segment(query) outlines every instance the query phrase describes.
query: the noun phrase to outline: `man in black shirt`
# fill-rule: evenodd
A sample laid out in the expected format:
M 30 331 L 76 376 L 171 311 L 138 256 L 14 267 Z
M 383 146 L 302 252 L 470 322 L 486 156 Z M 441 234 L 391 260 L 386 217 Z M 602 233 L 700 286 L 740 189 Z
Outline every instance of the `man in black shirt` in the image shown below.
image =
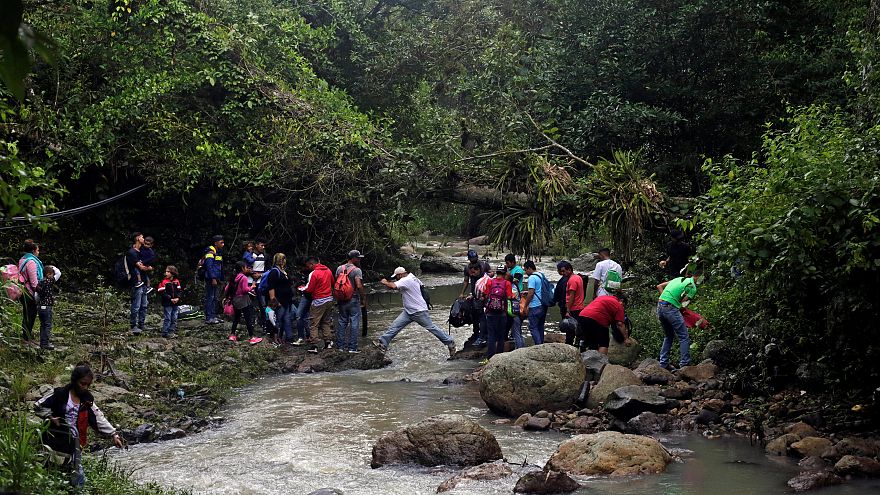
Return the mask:
M 688 263 L 689 258 L 694 254 L 694 250 L 689 244 L 685 242 L 685 237 L 683 232 L 679 230 L 673 230 L 671 234 L 674 239 L 666 247 L 667 259 L 660 261 L 660 267 L 666 269 L 667 279 L 671 279 L 682 276 L 681 272 Z

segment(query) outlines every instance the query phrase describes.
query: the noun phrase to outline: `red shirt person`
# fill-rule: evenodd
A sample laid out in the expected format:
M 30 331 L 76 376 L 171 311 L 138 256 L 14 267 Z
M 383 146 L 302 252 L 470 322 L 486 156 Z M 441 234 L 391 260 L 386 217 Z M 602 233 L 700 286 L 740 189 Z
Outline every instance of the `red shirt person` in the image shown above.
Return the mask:
M 625 323 L 625 317 L 624 306 L 626 301 L 623 296 L 599 296 L 581 311 L 577 317 L 579 325 L 579 331 L 581 338 L 580 348 L 582 352 L 588 348 L 596 350 L 603 354 L 607 354 L 610 340 L 609 329 L 612 323 L 616 325 L 618 329 L 624 337 L 624 345 L 631 345 L 632 341 L 629 336 Z

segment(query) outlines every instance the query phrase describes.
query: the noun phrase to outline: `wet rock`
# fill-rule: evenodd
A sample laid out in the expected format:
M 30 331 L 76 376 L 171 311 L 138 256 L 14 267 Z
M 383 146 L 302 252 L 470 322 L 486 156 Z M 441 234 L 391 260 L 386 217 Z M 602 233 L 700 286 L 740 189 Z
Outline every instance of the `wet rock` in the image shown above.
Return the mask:
M 186 437 L 186 432 L 179 428 L 168 428 L 162 431 L 159 438 L 164 441 L 165 440 L 178 439 Z
M 344 495 L 344 491 L 334 488 L 321 488 L 317 490 L 309 493 L 308 495 Z
M 480 395 L 489 408 L 499 414 L 514 417 L 526 412 L 532 412 L 544 409 L 554 410 L 567 408 L 576 400 L 586 371 L 576 348 L 563 344 L 545 344 L 523 348 L 511 352 L 496 355 L 484 369 L 480 383 Z
M 820 470 L 826 468 L 827 464 L 822 458 L 813 456 L 815 457 L 806 457 L 802 459 L 798 462 L 798 466 L 806 470 Z
M 476 480 L 495 480 L 504 478 L 512 475 L 512 470 L 502 461 L 495 461 L 497 462 L 487 463 L 464 470 L 440 484 L 437 489 L 437 493 L 446 492 L 456 487 L 459 483 Z
M 153 424 L 146 423 L 139 426 L 133 430 L 132 435 L 132 439 L 138 442 L 143 443 L 154 442 L 157 438 L 157 433 Z
M 580 272 L 588 272 L 594 270 L 599 261 L 598 255 L 595 253 L 584 253 L 570 261 L 574 270 Z
M 593 430 L 597 428 L 601 424 L 601 420 L 594 416 L 579 416 L 566 423 L 566 427 L 570 429 L 577 430 Z
M 553 471 L 533 471 L 522 476 L 517 482 L 514 488 L 514 493 L 538 494 L 546 494 L 569 493 L 574 491 L 581 487 L 579 483 L 564 473 Z
M 499 425 L 508 425 L 512 424 L 512 420 L 508 418 L 501 418 L 503 419 L 499 419 L 492 421 L 492 424 Z
M 465 267 L 463 263 L 460 263 L 448 257 L 437 255 L 439 256 L 424 256 L 420 261 L 419 266 L 422 273 L 462 273 Z
M 651 435 L 664 432 L 673 431 L 675 422 L 673 417 L 667 414 L 659 414 L 652 412 L 643 412 L 638 415 L 628 420 L 625 425 L 623 432 L 640 435 Z
M 785 427 L 784 432 L 793 434 L 798 436 L 801 438 L 818 436 L 818 432 L 811 426 L 803 422 L 798 422 Z
M 867 457 L 876 457 L 878 454 L 878 446 L 876 441 L 855 437 L 846 437 L 841 440 L 831 448 L 822 453 L 823 458 L 836 460 L 846 455 L 851 455 Z
M 604 354 L 600 353 L 595 350 L 588 350 L 580 354 L 586 370 L 585 380 L 590 381 L 598 381 L 601 376 L 603 370 L 608 363 L 608 357 Z
M 550 414 L 548 411 L 544 410 L 540 410 L 534 414 L 535 417 L 542 418 L 549 418 Z
M 669 371 L 661 367 L 659 361 L 652 359 L 646 359 L 636 368 L 635 373 L 646 385 L 665 385 L 675 381 L 675 376 Z
M 834 472 L 841 476 L 870 477 L 876 477 L 880 476 L 880 463 L 868 457 L 849 455 L 844 455 L 834 466 Z
M 789 446 L 802 439 L 798 435 L 792 434 L 784 434 L 767 443 L 764 450 L 769 454 L 780 456 L 787 455 Z
M 608 360 L 610 364 L 622 365 L 629 367 L 637 360 L 640 355 L 642 346 L 636 339 L 631 338 L 631 345 L 627 345 L 617 342 L 613 339 L 610 340 L 608 351 Z
M 715 377 L 718 370 L 717 366 L 709 360 L 706 360 L 695 366 L 686 366 L 681 369 L 678 374 L 679 378 L 692 382 L 704 382 Z
M 548 429 L 551 424 L 551 419 L 544 417 L 545 418 L 537 417 L 531 417 L 525 425 L 523 426 L 524 430 L 531 431 L 544 431 Z
M 673 386 L 661 390 L 660 395 L 669 399 L 680 400 L 688 400 L 693 397 L 695 389 L 683 382 L 678 382 Z
M 824 451 L 832 445 L 831 441 L 825 438 L 817 437 L 806 437 L 789 445 L 789 451 L 793 452 L 802 457 L 820 456 Z
M 527 413 L 525 413 L 521 415 L 515 420 L 514 425 L 515 426 L 523 427 L 528 423 L 532 416 Z
M 659 390 L 657 387 L 647 386 L 631 385 L 616 389 L 610 394 L 604 404 L 604 409 L 617 417 L 626 420 L 634 417 L 643 412 L 649 412 L 662 413 L 666 411 L 666 399 L 659 395 Z
M 788 486 L 797 492 L 807 491 L 829 486 L 836 485 L 842 483 L 842 479 L 827 469 L 818 471 L 806 471 L 801 473 L 787 482 Z
M 721 366 L 728 365 L 732 358 L 732 353 L 730 348 L 724 340 L 712 340 L 706 344 L 701 357 L 705 360 L 709 359 Z
M 703 408 L 694 420 L 696 424 L 705 425 L 717 424 L 721 422 L 721 417 L 717 412 L 707 408 Z
M 392 464 L 418 464 L 427 466 L 448 465 L 461 465 L 472 466 L 496 460 L 502 457 L 501 449 L 495 437 L 488 431 L 475 422 L 461 415 L 437 415 L 429 418 L 421 422 L 394 432 L 384 434 L 373 447 L 371 467 L 375 468 Z
M 614 476 L 661 473 L 667 466 L 673 459 L 658 441 L 650 437 L 607 431 L 598 433 L 576 436 L 562 443 L 547 463 L 546 469 L 577 475 L 609 474 Z
M 606 401 L 609 395 L 617 389 L 629 385 L 642 385 L 641 381 L 630 369 L 623 366 L 609 364 L 605 368 L 599 381 L 590 391 L 587 403 L 588 407 L 596 409 L 602 403 Z
M 488 235 L 482 235 L 475 237 L 468 240 L 468 245 L 474 245 L 481 246 L 490 244 L 490 239 Z

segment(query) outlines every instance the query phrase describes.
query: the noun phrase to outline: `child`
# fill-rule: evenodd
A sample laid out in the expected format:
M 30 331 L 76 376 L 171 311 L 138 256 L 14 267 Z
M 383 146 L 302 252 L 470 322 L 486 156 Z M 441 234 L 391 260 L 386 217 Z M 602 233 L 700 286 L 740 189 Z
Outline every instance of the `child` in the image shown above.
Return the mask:
M 249 344 L 259 344 L 264 339 L 254 336 L 254 312 L 251 300 L 250 293 L 253 289 L 252 284 L 248 282 L 248 276 L 251 270 L 243 260 L 236 263 L 237 274 L 234 279 L 230 284 L 227 296 L 231 299 L 231 302 L 234 309 L 234 317 L 231 332 L 228 339 L 233 342 L 237 342 L 236 329 L 243 315 L 250 338 Z
M 46 350 L 53 350 L 56 348 L 50 342 L 53 319 L 54 296 L 58 290 L 55 283 L 60 276 L 60 271 L 53 266 L 47 265 L 44 269 L 44 278 L 38 283 L 35 291 L 39 318 L 40 320 L 40 348 Z
M 149 273 L 153 270 L 153 266 L 156 260 L 156 255 L 154 249 L 153 251 L 154 239 L 150 236 L 144 237 L 144 243 L 139 252 L 138 259 L 145 267 L 146 269 L 144 273 L 138 270 L 138 283 L 142 282 L 148 286 L 146 291 L 148 295 L 154 288 L 150 286 Z
M 254 260 L 254 242 L 250 241 L 245 241 L 243 244 L 244 251 L 242 256 L 242 260 L 249 269 L 253 270 Z M 254 281 L 252 275 L 248 275 L 248 283 L 253 283 Z
M 158 287 L 158 291 L 161 297 L 164 315 L 162 331 L 162 337 L 167 338 L 175 338 L 177 333 L 171 333 L 177 330 L 178 309 L 182 292 L 182 288 L 178 278 L 178 271 L 175 266 L 170 265 L 166 267 L 163 280 Z

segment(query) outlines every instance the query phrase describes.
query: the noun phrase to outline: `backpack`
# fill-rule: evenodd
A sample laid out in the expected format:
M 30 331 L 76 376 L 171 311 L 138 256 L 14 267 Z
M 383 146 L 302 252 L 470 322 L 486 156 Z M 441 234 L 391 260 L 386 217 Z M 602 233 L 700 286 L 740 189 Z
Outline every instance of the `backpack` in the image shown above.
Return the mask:
M 605 290 L 609 292 L 620 290 L 622 278 L 620 273 L 615 270 L 608 270 L 604 286 Z
M 332 288 L 334 298 L 339 302 L 346 302 L 352 299 L 354 292 L 354 288 L 349 277 L 350 271 L 347 265 L 346 265 L 336 278 L 336 280 Z
M 544 274 L 539 272 L 538 274 L 541 279 L 541 304 L 545 306 L 549 307 L 554 305 L 553 300 L 553 294 L 554 290 Z
M 507 298 L 506 291 L 506 280 L 500 279 L 494 279 L 490 285 L 488 299 L 486 308 L 488 313 L 500 313 L 504 312 Z
M 274 270 L 278 270 L 280 277 L 280 270 L 276 267 L 272 267 L 271 269 L 263 274 L 259 280 L 256 290 L 257 295 L 264 297 L 268 295 L 270 289 L 268 281 L 269 279 L 269 274 Z
M 458 328 L 467 324 L 469 313 L 469 305 L 466 304 L 466 300 L 460 298 L 455 300 L 451 308 L 448 320 L 451 326 Z
M 425 286 L 420 284 L 420 292 L 422 297 L 426 304 L 429 310 L 433 310 L 433 306 L 430 300 L 430 296 Z
M 206 281 L 206 272 L 205 261 L 207 252 L 205 252 L 198 261 L 196 270 L 195 275 L 196 279 L 202 281 Z
M 21 285 L 25 281 L 17 264 L 9 264 L 0 268 L 0 274 L 8 296 L 12 300 L 18 300 L 22 295 L 22 290 Z
M 115 263 L 114 268 L 114 276 L 117 287 L 124 288 L 130 286 L 133 274 L 127 261 L 127 254 L 123 254 Z

